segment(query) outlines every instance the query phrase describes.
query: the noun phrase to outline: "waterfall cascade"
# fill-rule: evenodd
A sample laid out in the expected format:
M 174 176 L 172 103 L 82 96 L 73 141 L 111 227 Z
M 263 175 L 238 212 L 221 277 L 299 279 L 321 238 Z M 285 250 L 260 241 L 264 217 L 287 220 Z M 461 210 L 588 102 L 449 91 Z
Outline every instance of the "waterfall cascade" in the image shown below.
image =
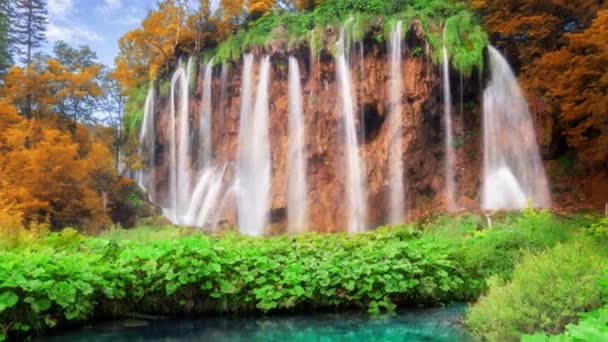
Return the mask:
M 151 86 L 148 91 L 144 106 L 144 110 L 139 139 L 141 157 L 146 159 L 146 168 L 137 170 L 135 179 L 140 188 L 148 192 L 149 199 L 153 201 L 155 190 L 154 182 L 155 183 L 154 171 L 155 163 L 155 143 L 154 120 L 155 96 L 153 87 Z
M 490 79 L 483 96 L 483 150 L 484 154 L 481 208 L 489 210 L 507 209 L 508 210 L 526 208 L 528 199 L 533 207 L 550 207 L 551 203 L 548 187 L 548 183 L 538 148 L 533 124 L 525 98 L 514 74 L 505 58 L 494 47 L 488 46 L 489 57 Z
M 208 61 L 205 68 L 204 75 L 200 115 L 199 136 L 199 169 L 204 169 L 210 166 L 212 158 L 212 141 L 211 137 L 212 127 L 212 105 L 211 101 L 212 91 L 211 86 L 213 73 L 213 58 Z
M 406 182 L 404 134 L 405 127 L 404 108 L 420 110 L 431 95 L 430 85 L 426 98 L 404 98 L 404 85 L 417 73 L 431 77 L 429 66 L 411 60 L 405 73 L 402 47 L 404 43 L 402 22 L 398 21 L 391 31 L 387 62 L 371 59 L 355 49 L 355 63 L 349 55 L 355 44 L 341 26 L 333 70 L 311 50 L 308 74 L 302 77 L 299 61 L 293 56 L 289 56 L 287 76 L 282 66 L 272 82 L 270 56 L 261 58 L 257 69 L 253 54 L 244 54 L 239 82 L 231 82 L 228 63 L 223 63 L 217 84 L 213 79 L 213 59 L 200 69 L 203 77 L 200 100 L 190 98 L 195 77 L 192 58 L 185 64 L 180 61 L 171 79 L 168 98 L 157 99 L 153 86 L 148 90 L 139 138 L 141 155 L 147 160 L 147 169 L 135 172 L 135 179 L 141 188 L 147 191 L 151 201 L 162 204 L 165 215 L 175 224 L 211 228 L 221 224 L 238 224 L 242 233 L 255 236 L 274 231 L 277 221 L 286 225 L 288 233 L 308 232 L 319 213 L 320 202 L 346 214 L 348 232 L 365 231 L 369 222 L 399 224 L 405 220 L 406 183 L 421 180 L 415 169 L 409 168 Z M 490 78 L 484 94 L 483 113 L 483 165 L 481 207 L 488 210 L 525 208 L 530 200 L 534 207 L 550 207 L 548 184 L 537 147 L 532 121 L 524 97 L 508 64 L 496 49 L 488 47 Z M 437 171 L 433 178 L 441 180 L 442 171 L 445 177 L 448 210 L 455 210 L 454 150 L 452 143 L 452 109 L 448 53 L 444 47 L 442 70 L 444 109 L 443 122 L 445 134 L 443 168 L 440 159 L 422 157 L 416 147 L 420 139 L 410 143 L 407 156 L 418 155 L 417 159 L 409 159 L 413 165 L 425 165 L 424 181 L 432 177 L 426 173 Z M 412 197 L 425 192 L 441 192 L 441 182 L 428 181 L 423 187 L 411 188 Z M 365 142 L 358 137 L 356 126 L 359 119 L 361 134 L 365 136 L 363 121 L 369 119 L 369 129 L 378 130 Z M 354 84 L 351 78 L 351 68 L 361 71 L 369 65 L 368 81 L 359 77 Z M 388 195 L 386 207 L 368 206 L 367 196 L 374 200 Z M 407 118 L 420 128 L 423 123 L 420 112 Z M 163 118 L 155 119 L 155 104 L 167 109 Z M 386 86 L 388 91 L 370 94 L 370 86 Z M 269 97 L 273 94 L 287 93 L 288 101 Z M 240 96 L 240 108 L 231 101 L 233 94 Z M 335 71 L 335 80 L 327 78 L 327 70 Z M 364 165 L 363 151 L 370 162 L 367 169 Z M 334 90 L 336 98 L 329 99 L 325 94 Z M 330 221 L 341 216 L 328 213 Z M 462 78 L 460 106 L 463 112 Z M 307 101 L 303 99 L 304 92 L 312 98 Z M 387 156 L 377 153 L 386 149 Z M 326 197 L 326 188 L 333 193 Z M 240 83 L 240 91 L 233 86 Z M 271 169 L 275 159 L 277 168 Z M 272 112 L 273 126 L 269 121 Z
M 388 167 L 390 193 L 388 222 L 392 224 L 404 223 L 405 214 L 404 210 L 405 206 L 404 167 L 402 142 L 403 128 L 402 120 L 403 110 L 402 102 L 403 78 L 401 65 L 402 49 L 402 22 L 398 21 L 392 30 L 390 41 L 390 92 L 389 105 L 390 111 L 388 120 L 389 126 L 389 137 L 387 141 L 389 158 Z
M 289 123 L 288 134 L 289 138 L 288 147 L 288 166 L 287 175 L 288 179 L 287 198 L 288 233 L 298 233 L 305 232 L 308 226 L 307 209 L 307 194 L 306 171 L 305 146 L 305 129 L 303 119 L 303 105 L 300 72 L 297 59 L 290 55 L 289 60 L 289 84 L 288 88 L 289 96 Z
M 352 233 L 362 231 L 366 229 L 366 218 L 367 212 L 361 162 L 358 149 L 353 98 L 351 87 L 352 83 L 349 66 L 346 59 L 345 48 L 345 37 L 344 26 L 342 26 L 337 44 L 336 63 L 336 67 L 338 90 L 340 101 L 344 133 L 345 164 L 346 178 L 346 194 L 348 205 L 348 231 Z
M 268 92 L 270 77 L 270 60 L 268 56 L 263 57 L 260 63 L 260 70 L 253 111 L 251 113 L 251 104 L 253 59 L 253 55 L 246 55 L 243 71 L 243 84 L 241 110 L 241 120 L 239 136 L 239 149 L 238 172 L 239 185 L 238 204 L 238 220 L 241 231 L 249 235 L 258 236 L 263 235 L 267 220 L 271 180 L 271 171 L 270 150 L 268 134 L 269 98 Z
M 180 62 L 177 71 L 175 71 L 171 80 L 170 95 L 169 136 L 170 148 L 169 165 L 169 187 L 168 191 L 169 205 L 164 211 L 166 216 L 174 223 L 181 223 L 180 217 L 184 212 L 179 208 L 185 208 L 188 201 L 190 191 L 189 186 L 189 180 L 190 176 L 188 168 L 189 159 L 188 158 L 189 147 L 188 112 L 189 97 L 188 92 L 188 81 L 185 69 Z M 176 116 L 179 116 L 179 135 L 176 134 Z M 176 104 L 176 96 L 179 88 L 179 100 Z
M 446 187 L 446 204 L 448 212 L 457 210 L 457 206 L 455 198 L 454 163 L 454 152 L 452 126 L 452 104 L 449 69 L 449 62 L 448 53 L 445 45 L 443 48 L 443 63 L 442 67 L 443 89 L 444 128 L 445 134 L 444 138 L 445 148 L 444 168 Z

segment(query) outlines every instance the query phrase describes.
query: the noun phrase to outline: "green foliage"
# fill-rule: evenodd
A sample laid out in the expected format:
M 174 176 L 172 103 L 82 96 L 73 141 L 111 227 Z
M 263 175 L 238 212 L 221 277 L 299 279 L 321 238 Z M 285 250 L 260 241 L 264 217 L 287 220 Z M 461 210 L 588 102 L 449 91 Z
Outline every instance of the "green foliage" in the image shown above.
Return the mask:
M 128 98 L 125 109 L 123 120 L 123 128 L 127 136 L 137 136 L 143 117 L 143 110 L 148 90 L 148 84 L 143 84 L 136 88 L 133 88 Z
M 463 283 L 459 269 L 451 259 L 444 244 L 417 239 L 410 226 L 394 229 L 384 228 L 373 232 L 350 235 L 341 234 L 329 235 L 308 234 L 295 237 L 284 236 L 269 239 L 251 238 L 235 234 L 209 236 L 191 231 L 174 230 L 176 235 L 166 235 L 171 230 L 161 228 L 156 239 L 141 241 L 128 238 L 152 235 L 149 230 L 127 235 L 115 230 L 99 238 L 85 238 L 73 232 L 53 233 L 38 243 L 0 252 L 0 288 L 2 308 L 0 315 L 0 329 L 18 337 L 21 326 L 37 331 L 74 321 L 87 320 L 95 315 L 116 316 L 135 310 L 146 313 L 173 314 L 186 313 L 290 310 L 296 308 L 366 308 L 372 314 L 394 310 L 397 303 L 435 304 L 457 299 L 457 290 Z
M 487 37 L 476 17 L 466 9 L 465 3 L 442 0 L 427 1 L 399 2 L 381 0 L 367 1 L 326 1 L 316 6 L 312 12 L 305 12 L 270 14 L 265 15 L 255 21 L 246 24 L 246 26 L 219 44 L 215 58 L 216 64 L 232 61 L 238 61 L 244 52 L 259 49 L 264 49 L 272 42 L 282 42 L 286 44 L 285 48 L 289 50 L 297 48 L 305 44 L 314 47 L 315 54 L 325 51 L 333 55 L 335 48 L 332 44 L 328 46 L 323 45 L 334 41 L 325 41 L 326 28 L 331 28 L 336 35 L 342 23 L 345 29 L 347 49 L 351 43 L 363 41 L 366 36 L 372 37 L 377 44 L 383 44 L 389 35 L 391 29 L 398 20 L 402 20 L 404 33 L 408 31 L 410 25 L 415 18 L 421 21 L 426 40 L 432 48 L 433 61 L 439 61 L 441 57 L 442 35 L 439 23 L 445 21 L 447 27 L 446 40 L 454 68 L 469 76 L 474 66 L 482 67 L 483 59 L 483 50 L 487 44 Z
M 587 231 L 588 233 L 594 236 L 608 238 L 608 216 L 605 216 L 590 226 Z
M 547 251 L 527 256 L 515 269 L 511 281 L 506 283 L 497 277 L 491 279 L 489 293 L 470 308 L 466 318 L 466 323 L 474 333 L 482 336 L 487 339 L 501 341 L 519 338 L 522 334 L 543 331 L 547 333 L 561 332 L 566 324 L 575 320 L 578 312 L 599 307 L 602 301 L 598 280 L 606 269 L 606 258 L 593 248 L 593 242 L 589 240 L 581 240 L 558 245 Z
M 479 24 L 479 20 L 475 19 L 472 13 L 468 11 L 463 11 L 446 19 L 444 30 L 444 43 L 451 58 L 452 65 L 464 75 L 469 77 L 474 67 L 481 69 L 483 68 L 483 52 L 488 43 L 488 38 L 486 33 Z

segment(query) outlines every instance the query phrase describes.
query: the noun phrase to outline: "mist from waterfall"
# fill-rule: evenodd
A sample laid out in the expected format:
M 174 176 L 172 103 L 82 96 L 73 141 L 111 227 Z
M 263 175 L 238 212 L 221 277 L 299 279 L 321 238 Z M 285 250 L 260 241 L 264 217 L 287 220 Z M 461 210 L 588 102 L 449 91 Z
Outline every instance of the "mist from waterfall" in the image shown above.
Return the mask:
M 241 110 L 241 119 L 239 135 L 239 149 L 238 172 L 239 185 L 238 204 L 238 221 L 241 232 L 253 236 L 261 236 L 264 232 L 267 221 L 271 180 L 271 168 L 269 139 L 268 135 L 269 97 L 268 91 L 270 79 L 270 59 L 267 55 L 262 58 L 260 65 L 259 77 L 253 111 L 251 113 L 253 58 L 252 54 L 247 54 L 244 58 Z
M 339 98 L 343 123 L 344 134 L 343 138 L 345 153 L 346 189 L 346 193 L 348 208 L 348 231 L 351 233 L 362 231 L 366 229 L 367 209 L 366 205 L 361 162 L 359 154 L 355 124 L 355 112 L 351 87 L 352 81 L 349 66 L 346 59 L 345 48 L 345 37 L 344 26 L 341 26 L 339 38 L 337 43 L 336 64 L 337 81 Z
M 446 186 L 446 202 L 447 210 L 452 212 L 458 209 L 455 200 L 454 161 L 454 152 L 452 126 L 452 104 L 449 69 L 449 61 L 448 52 L 445 45 L 442 50 L 443 56 L 442 73 L 443 89 L 444 129 L 445 133 L 444 140 L 445 150 L 444 167 L 444 171 Z
M 202 96 L 199 124 L 199 169 L 205 169 L 211 164 L 212 156 L 212 141 L 211 137 L 212 127 L 212 92 L 211 87 L 213 72 L 213 65 L 214 61 L 212 57 L 205 66 L 203 83 Z
M 288 232 L 292 234 L 306 232 L 308 227 L 307 206 L 307 190 L 306 173 L 305 144 L 305 128 L 303 120 L 303 105 L 300 73 L 298 61 L 295 57 L 289 56 L 289 77 L 288 92 L 289 98 L 288 161 L 287 175 L 288 177 L 287 202 Z
M 512 209 L 521 209 L 527 207 L 529 199 L 533 207 L 550 207 L 551 203 L 547 179 L 538 148 L 533 124 L 525 98 L 514 74 L 505 58 L 493 46 L 488 46 L 490 78 L 483 97 L 483 150 L 484 154 L 481 207 L 486 210 Z
M 402 21 L 398 21 L 392 29 L 389 43 L 390 57 L 390 80 L 389 107 L 390 111 L 388 119 L 388 126 L 389 130 L 387 143 L 388 151 L 388 178 L 390 190 L 388 224 L 396 224 L 403 223 L 405 216 L 405 198 L 404 175 L 403 149 L 402 147 L 403 125 L 402 115 L 403 115 L 402 97 L 403 87 L 403 79 L 401 63 L 402 51 Z

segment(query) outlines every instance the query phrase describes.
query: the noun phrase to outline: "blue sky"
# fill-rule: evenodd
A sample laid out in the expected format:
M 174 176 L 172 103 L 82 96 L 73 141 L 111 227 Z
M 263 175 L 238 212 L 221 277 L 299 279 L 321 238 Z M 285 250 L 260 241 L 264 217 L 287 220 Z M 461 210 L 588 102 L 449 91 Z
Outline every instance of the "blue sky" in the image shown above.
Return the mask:
M 73 46 L 87 45 L 96 52 L 100 62 L 110 66 L 114 66 L 114 58 L 118 52 L 118 40 L 124 33 L 137 27 L 148 12 L 156 7 L 156 0 L 48 0 L 49 24 L 47 28 L 47 43 L 46 50 L 50 52 L 56 40 L 63 40 Z

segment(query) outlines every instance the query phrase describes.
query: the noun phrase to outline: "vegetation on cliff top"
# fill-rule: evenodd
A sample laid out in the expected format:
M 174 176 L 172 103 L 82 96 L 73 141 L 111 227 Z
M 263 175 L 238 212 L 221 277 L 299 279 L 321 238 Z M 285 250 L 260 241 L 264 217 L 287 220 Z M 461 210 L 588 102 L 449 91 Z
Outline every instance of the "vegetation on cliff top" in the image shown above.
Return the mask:
M 473 67 L 483 65 L 482 51 L 487 43 L 487 37 L 475 15 L 469 11 L 464 3 L 444 0 L 426 1 L 417 0 L 407 1 L 319 1 L 314 3 L 281 1 L 277 2 L 271 1 L 263 6 L 251 5 L 257 1 L 247 1 L 249 12 L 240 12 L 237 8 L 245 8 L 240 1 L 223 1 L 220 7 L 211 13 L 207 1 L 202 1 L 199 11 L 190 11 L 175 1 L 168 0 L 160 3 L 158 9 L 150 12 L 139 28 L 128 33 L 120 39 L 121 52 L 116 61 L 118 77 L 126 88 L 130 89 L 162 74 L 175 62 L 175 58 L 182 53 L 210 55 L 215 55 L 214 63 L 238 60 L 245 51 L 264 49 L 274 42 L 282 41 L 286 50 L 305 44 L 319 52 L 323 49 L 330 53 L 335 47 L 325 45 L 327 31 L 331 26 L 335 35 L 339 26 L 352 19 L 349 31 L 354 41 L 361 41 L 368 35 L 379 43 L 386 41 L 388 28 L 398 20 L 405 20 L 404 30 L 408 30 L 412 19 L 421 20 L 426 39 L 431 46 L 433 54 L 438 61 L 443 40 L 443 26 L 446 26 L 447 45 L 454 67 L 468 75 Z

